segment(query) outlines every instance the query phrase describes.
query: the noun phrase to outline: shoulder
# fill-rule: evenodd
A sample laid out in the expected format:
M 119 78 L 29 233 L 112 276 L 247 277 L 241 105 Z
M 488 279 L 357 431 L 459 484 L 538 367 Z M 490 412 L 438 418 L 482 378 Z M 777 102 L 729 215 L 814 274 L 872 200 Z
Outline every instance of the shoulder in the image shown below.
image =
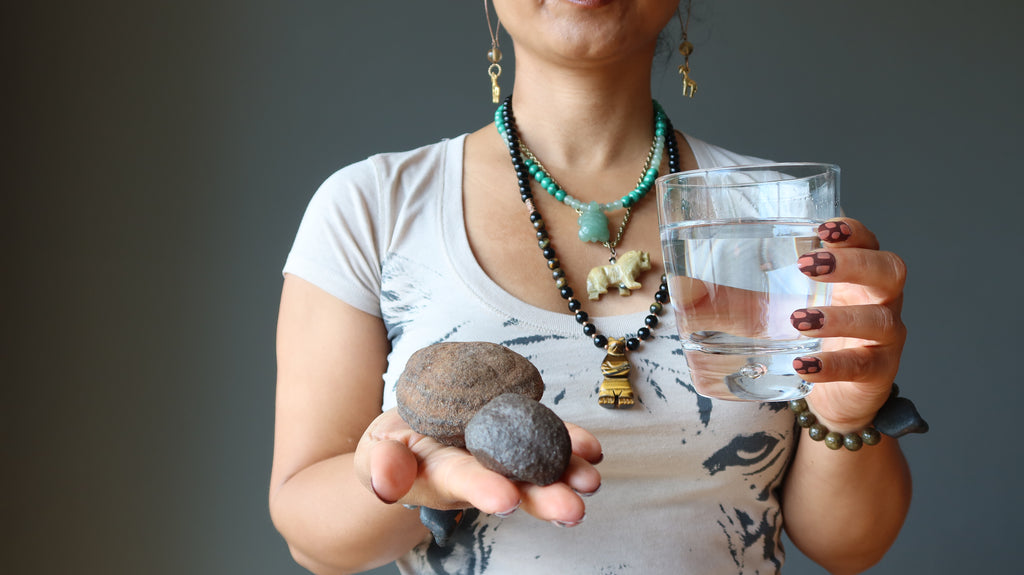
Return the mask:
M 393 187 L 397 183 L 411 184 L 425 180 L 441 182 L 448 168 L 461 163 L 464 135 L 451 139 L 447 139 L 406 151 L 380 153 L 341 168 L 329 176 L 322 185 L 321 192 L 330 195 L 337 194 L 348 195 L 354 191 L 369 192 L 374 195 L 379 191 Z
M 704 169 L 740 165 L 751 165 L 769 163 L 770 160 L 738 153 L 703 141 L 688 134 L 684 134 L 686 140 L 694 154 L 700 169 Z

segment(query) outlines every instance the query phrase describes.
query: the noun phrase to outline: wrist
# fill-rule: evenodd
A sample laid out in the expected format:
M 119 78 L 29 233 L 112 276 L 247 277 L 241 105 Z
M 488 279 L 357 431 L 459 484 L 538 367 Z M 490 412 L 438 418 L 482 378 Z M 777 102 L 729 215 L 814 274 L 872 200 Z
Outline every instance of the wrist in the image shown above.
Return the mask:
M 912 401 L 899 396 L 899 387 L 894 382 L 888 398 L 869 422 L 858 420 L 835 422 L 820 418 L 812 412 L 805 399 L 793 400 L 789 402 L 790 409 L 796 414 L 796 422 L 800 427 L 808 430 L 808 435 L 812 440 L 824 442 L 826 446 L 834 450 L 844 447 L 851 451 L 856 451 L 864 445 L 875 445 L 881 440 L 881 433 L 896 439 L 910 433 L 926 433 L 929 427 L 926 421 L 921 417 Z
M 844 447 L 850 451 L 856 451 L 865 445 L 876 445 L 881 439 L 881 434 L 869 421 L 862 423 L 857 422 L 833 423 L 818 418 L 810 409 L 805 399 L 797 399 L 789 402 L 790 409 L 795 413 L 797 425 L 802 428 L 807 430 L 810 439 L 823 442 L 825 446 L 833 450 L 837 450 Z

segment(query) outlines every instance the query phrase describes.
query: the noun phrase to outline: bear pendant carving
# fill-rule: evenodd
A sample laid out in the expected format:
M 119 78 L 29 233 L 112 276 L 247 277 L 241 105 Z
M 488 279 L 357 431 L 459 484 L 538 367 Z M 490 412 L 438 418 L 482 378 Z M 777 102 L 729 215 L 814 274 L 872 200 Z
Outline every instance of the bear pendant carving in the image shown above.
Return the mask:
M 587 291 L 589 300 L 598 300 L 602 294 L 607 293 L 609 286 L 617 287 L 621 296 L 630 296 L 633 290 L 639 289 L 643 286 L 636 280 L 642 272 L 651 269 L 649 253 L 645 251 L 631 250 L 612 260 L 610 264 L 594 267 L 587 276 Z

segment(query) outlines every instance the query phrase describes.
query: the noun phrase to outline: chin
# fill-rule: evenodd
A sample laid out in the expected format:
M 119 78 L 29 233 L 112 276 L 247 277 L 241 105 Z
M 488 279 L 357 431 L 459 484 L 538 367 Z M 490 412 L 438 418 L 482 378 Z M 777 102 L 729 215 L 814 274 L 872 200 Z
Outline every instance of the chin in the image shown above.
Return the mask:
M 627 52 L 645 51 L 656 44 L 659 33 L 675 13 L 678 4 L 674 0 L 546 0 L 542 3 L 522 3 L 516 0 L 496 0 L 495 5 L 502 17 L 507 31 L 518 45 L 529 46 L 539 53 L 558 54 L 571 58 L 600 61 Z

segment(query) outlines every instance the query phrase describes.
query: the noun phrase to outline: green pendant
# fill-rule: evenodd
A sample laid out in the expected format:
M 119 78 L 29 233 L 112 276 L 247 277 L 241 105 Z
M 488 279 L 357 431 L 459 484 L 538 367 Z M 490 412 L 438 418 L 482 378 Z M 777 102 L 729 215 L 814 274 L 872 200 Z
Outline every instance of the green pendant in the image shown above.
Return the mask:
M 578 220 L 580 240 L 587 242 L 596 242 L 601 243 L 608 242 L 610 235 L 608 227 L 608 219 L 598 202 L 594 201 L 588 204 L 580 214 Z

